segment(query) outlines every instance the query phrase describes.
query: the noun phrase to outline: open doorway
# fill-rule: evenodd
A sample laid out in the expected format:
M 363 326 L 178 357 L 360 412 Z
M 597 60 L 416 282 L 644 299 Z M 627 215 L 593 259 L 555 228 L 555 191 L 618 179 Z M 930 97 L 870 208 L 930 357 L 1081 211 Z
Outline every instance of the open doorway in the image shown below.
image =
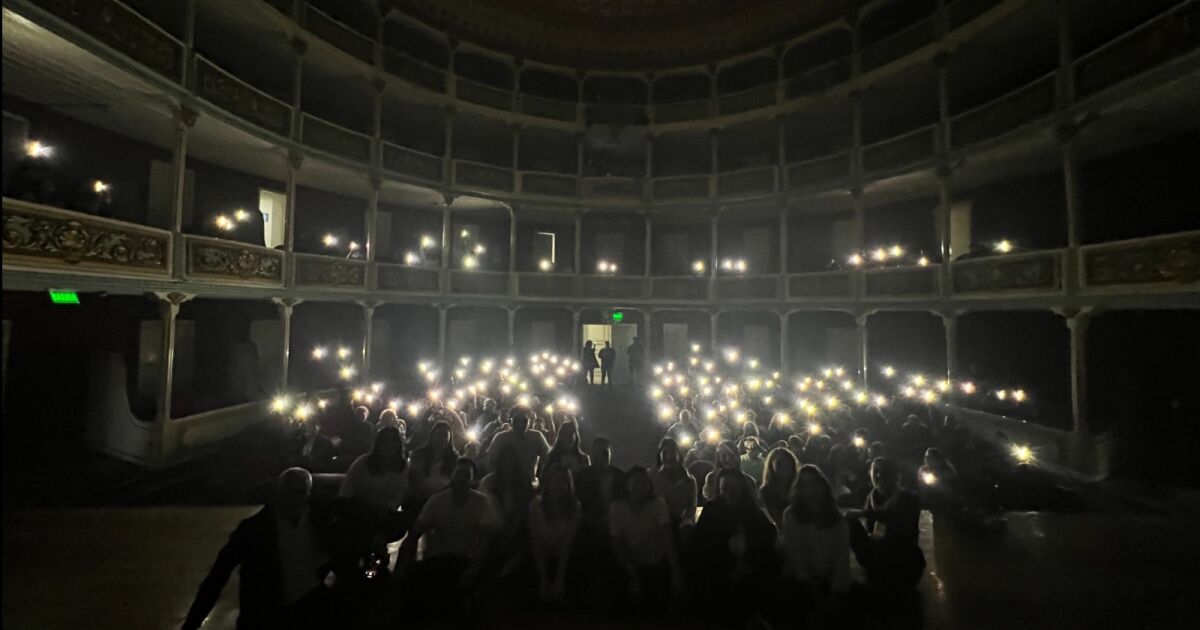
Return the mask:
M 606 342 L 610 343 L 616 351 L 616 360 L 609 378 L 614 385 L 625 385 L 631 382 L 628 367 L 628 349 L 637 335 L 637 324 L 583 324 L 580 345 L 581 347 L 588 341 L 592 341 L 598 355 L 600 349 L 604 348 Z M 600 370 L 596 369 L 593 376 L 594 382 L 599 383 L 601 377 Z

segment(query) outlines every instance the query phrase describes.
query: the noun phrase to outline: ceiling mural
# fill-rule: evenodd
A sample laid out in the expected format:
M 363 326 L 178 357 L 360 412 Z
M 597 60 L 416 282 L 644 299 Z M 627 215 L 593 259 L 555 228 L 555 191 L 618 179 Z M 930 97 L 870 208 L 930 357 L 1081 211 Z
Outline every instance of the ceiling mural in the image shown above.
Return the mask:
M 592 69 L 651 69 L 710 63 L 733 55 L 768 46 L 843 17 L 859 4 L 858 0 L 384 0 L 393 7 L 459 39 L 528 59 Z

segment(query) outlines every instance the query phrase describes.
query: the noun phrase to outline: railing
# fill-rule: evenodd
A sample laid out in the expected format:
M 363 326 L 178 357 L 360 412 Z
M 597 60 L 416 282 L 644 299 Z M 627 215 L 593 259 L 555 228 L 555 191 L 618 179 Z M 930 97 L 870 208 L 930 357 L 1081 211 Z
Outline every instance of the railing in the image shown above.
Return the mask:
M 640 200 L 642 193 L 642 179 L 633 177 L 584 177 L 582 183 L 584 195 L 591 197 L 602 197 L 621 198 L 629 200 Z
M 318 255 L 296 253 L 294 257 L 294 281 L 297 286 L 311 286 L 342 289 L 366 289 L 366 263 L 362 261 L 336 258 Z
M 512 192 L 514 188 L 514 175 L 512 170 L 476 162 L 463 160 L 453 160 L 454 175 L 453 182 L 457 185 L 469 186 L 504 192 Z
M 374 56 L 375 46 L 374 39 L 366 36 L 327 15 L 309 4 L 304 11 L 305 19 L 304 27 L 313 34 L 345 52 L 368 64 L 374 64 Z
M 1051 73 L 997 98 L 953 117 L 950 126 L 950 138 L 953 147 L 960 148 L 1007 133 L 1034 121 L 1040 120 L 1054 111 L 1055 103 L 1055 74 Z
M 117 0 L 95 0 L 84 2 L 73 0 L 36 0 L 38 6 L 82 31 L 109 48 L 121 53 L 150 70 L 177 82 L 181 79 L 185 46 L 160 27 Z
M 563 101 L 529 94 L 521 93 L 519 99 L 521 113 L 570 122 L 578 121 L 578 104 L 573 101 Z
M 656 124 L 702 120 L 710 117 L 712 113 L 712 100 L 706 100 L 687 101 L 668 103 L 657 103 L 652 106 L 653 120 Z
M 773 193 L 777 189 L 776 180 L 778 170 L 774 165 L 718 174 L 718 194 L 722 197 Z
M 447 75 L 446 71 L 388 48 L 384 47 L 382 60 L 384 70 L 414 85 L 428 89 L 436 92 L 443 93 L 447 92 Z
M 780 277 L 777 273 L 772 275 L 739 277 L 718 277 L 717 287 L 719 299 L 779 299 L 781 291 Z
M 908 166 L 934 157 L 937 151 L 936 142 L 938 125 L 934 124 L 914 130 L 892 138 L 863 147 L 863 167 L 866 172 L 874 172 Z
M 924 46 L 932 43 L 937 40 L 936 21 L 933 16 L 921 20 L 866 47 L 860 51 L 861 61 L 861 66 L 864 71 L 877 68 L 918 50 Z
M 585 124 L 589 125 L 600 124 L 623 125 L 643 125 L 648 122 L 647 107 L 643 105 L 616 105 L 587 103 L 584 109 Z
M 709 278 L 705 276 L 687 276 L 663 277 L 659 276 L 651 278 L 651 297 L 657 299 L 702 301 L 708 299 L 709 285 Z
M 303 143 L 313 148 L 344 158 L 363 163 L 369 163 L 370 157 L 372 140 L 370 136 L 339 126 L 306 113 L 303 117 L 301 137 Z
M 123 275 L 168 277 L 171 273 L 172 235 L 169 231 L 13 199 L 3 198 L 3 261 L 5 267 L 51 268 L 61 271 Z
M 518 287 L 517 294 L 522 297 L 544 297 L 548 298 L 573 297 L 578 293 L 576 280 L 577 276 L 573 274 L 539 273 L 519 273 L 518 278 Z
M 957 0 L 948 5 L 947 8 L 949 15 L 949 25 L 951 30 L 955 29 L 973 20 L 1002 2 L 1004 0 Z
M 1118 288 L 1124 290 L 1138 286 L 1160 290 L 1167 284 L 1182 291 L 1197 291 L 1200 287 L 1200 230 L 1188 232 L 1082 246 L 1078 252 L 1082 274 L 1082 285 L 1090 289 Z
M 1018 254 L 1001 255 L 984 258 L 955 261 L 951 266 L 953 292 L 961 294 L 980 293 L 1012 293 L 1016 292 L 1033 293 L 1060 292 L 1063 288 L 1064 250 L 1050 250 Z
M 196 77 L 195 90 L 198 96 L 218 107 L 258 127 L 283 137 L 290 137 L 292 109 L 290 105 L 265 93 L 201 57 L 197 56 L 195 66 Z
M 852 74 L 852 61 L 850 57 L 844 57 L 807 70 L 801 74 L 786 78 L 785 97 L 791 99 L 813 94 L 848 81 Z
M 851 298 L 853 294 L 852 276 L 850 272 L 840 271 L 816 272 L 788 275 L 787 297 L 792 298 L 843 300 Z
M 574 197 L 578 195 L 578 179 L 574 176 L 554 173 L 536 172 L 521 172 L 521 192 L 531 194 L 537 194 L 561 197 Z
M 864 294 L 868 297 L 906 297 L 919 298 L 936 296 L 938 292 L 938 266 L 871 270 L 864 271 L 865 283 Z
M 508 294 L 509 274 L 505 272 L 469 271 L 453 270 L 450 274 L 450 289 L 453 293 L 496 296 Z
M 1186 1 L 1138 26 L 1073 62 L 1077 94 L 1081 96 L 1088 96 L 1200 47 L 1200 2 Z
M 793 189 L 802 188 L 809 185 L 842 179 L 850 176 L 851 162 L 851 152 L 845 152 L 830 156 L 817 158 L 788 165 L 788 186 Z
M 284 255 L 283 251 L 231 241 L 192 235 L 183 235 L 187 253 L 185 275 L 189 279 L 207 279 L 215 282 L 265 286 L 284 286 Z
M 685 176 L 662 177 L 654 178 L 652 182 L 652 195 L 655 200 L 685 199 L 703 199 L 708 196 L 710 179 L 708 175 L 689 175 Z
M 456 97 L 462 100 L 498 109 L 511 111 L 513 107 L 513 91 L 499 88 L 474 81 L 458 76 L 456 80 Z
M 439 182 L 443 180 L 443 158 L 438 156 L 411 149 L 384 141 L 382 145 L 382 167 L 393 172 L 432 182 Z
M 376 263 L 376 283 L 379 290 L 421 293 L 438 293 L 440 273 L 438 268 L 415 267 L 388 263 Z
M 756 87 L 736 93 L 718 96 L 717 109 L 719 115 L 730 115 L 754 109 L 769 107 L 778 102 L 778 84 L 774 82 L 769 84 Z
M 583 275 L 580 279 L 580 295 L 584 298 L 626 298 L 635 299 L 645 297 L 647 292 L 647 283 L 643 277 L 621 276 Z

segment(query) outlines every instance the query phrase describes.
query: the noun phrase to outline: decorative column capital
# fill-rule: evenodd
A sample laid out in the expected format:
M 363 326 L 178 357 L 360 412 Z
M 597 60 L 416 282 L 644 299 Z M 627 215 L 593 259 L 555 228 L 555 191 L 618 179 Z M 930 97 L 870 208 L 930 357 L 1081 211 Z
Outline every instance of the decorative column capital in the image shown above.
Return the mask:
M 1054 136 L 1059 142 L 1064 144 L 1071 141 L 1077 136 L 1080 129 L 1079 125 L 1072 121 L 1065 121 L 1054 126 Z
M 288 163 L 292 169 L 298 170 L 302 167 L 305 157 L 304 153 L 295 149 L 289 149 L 287 155 Z
M 176 122 L 190 129 L 195 125 L 199 115 L 197 111 L 186 105 L 181 105 L 174 109 L 173 112 Z
M 1073 329 L 1079 328 L 1086 330 L 1094 311 L 1093 307 L 1083 306 L 1085 307 L 1063 307 L 1053 309 L 1053 312 L 1063 317 L 1068 328 Z
M 938 51 L 931 59 L 931 62 L 934 67 L 940 70 L 946 68 L 950 62 L 951 51 L 943 49 Z
M 368 182 L 370 186 L 375 193 L 379 193 L 381 189 L 383 184 L 383 180 L 378 174 L 373 174 L 368 177 Z
M 293 37 L 289 42 L 294 53 L 298 56 L 304 56 L 308 50 L 308 44 L 305 39 L 298 37 Z
M 297 306 L 305 300 L 299 298 L 281 297 L 276 297 L 271 299 L 272 302 L 277 305 L 281 312 L 286 313 L 290 316 L 290 314 L 296 305 Z

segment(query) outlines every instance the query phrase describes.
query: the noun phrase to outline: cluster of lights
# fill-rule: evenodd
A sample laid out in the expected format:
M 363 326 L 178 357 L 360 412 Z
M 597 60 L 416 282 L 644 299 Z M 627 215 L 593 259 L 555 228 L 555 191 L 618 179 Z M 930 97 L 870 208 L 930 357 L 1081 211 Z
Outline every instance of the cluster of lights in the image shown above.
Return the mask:
M 334 249 L 339 246 L 340 240 L 337 236 L 331 233 L 326 233 L 322 238 L 322 244 L 328 249 Z M 353 255 L 361 249 L 361 245 L 357 242 L 352 240 L 348 242 L 346 248 L 348 257 Z
M 37 140 L 30 140 L 25 143 L 24 148 L 26 156 L 34 159 L 47 158 L 53 156 L 53 148 Z
M 995 253 L 1004 254 L 1011 253 L 1015 247 L 1011 241 L 1007 239 L 1002 239 L 993 244 L 993 250 Z
M 845 259 L 848 266 L 855 269 L 860 269 L 870 266 L 886 266 L 890 264 L 901 264 L 906 258 L 906 249 L 897 243 L 887 247 L 881 246 L 870 249 L 864 252 L 853 252 Z M 913 263 L 918 266 L 925 267 L 930 266 L 930 260 L 922 254 Z
M 219 214 L 214 217 L 214 222 L 217 228 L 223 231 L 231 231 L 235 229 L 238 224 L 248 222 L 251 217 L 250 212 L 240 208 L 232 212 L 232 216 L 223 213 Z M 102 182 L 97 181 L 94 185 L 94 189 L 98 189 L 99 185 L 104 185 L 107 190 L 107 185 Z M 96 192 L 102 192 L 100 189 Z
M 602 274 L 614 274 L 618 271 L 618 267 L 616 263 L 606 259 L 602 259 L 597 262 L 597 271 Z
M 424 234 L 420 236 L 419 245 L 421 254 L 411 250 L 406 251 L 403 256 L 403 263 L 408 266 L 416 266 L 420 265 L 423 259 L 422 254 L 434 250 L 439 246 L 437 241 L 432 235 Z
M 744 274 L 748 269 L 748 265 L 745 259 L 739 258 L 726 258 L 721 261 L 721 270 L 728 273 L 733 273 Z

